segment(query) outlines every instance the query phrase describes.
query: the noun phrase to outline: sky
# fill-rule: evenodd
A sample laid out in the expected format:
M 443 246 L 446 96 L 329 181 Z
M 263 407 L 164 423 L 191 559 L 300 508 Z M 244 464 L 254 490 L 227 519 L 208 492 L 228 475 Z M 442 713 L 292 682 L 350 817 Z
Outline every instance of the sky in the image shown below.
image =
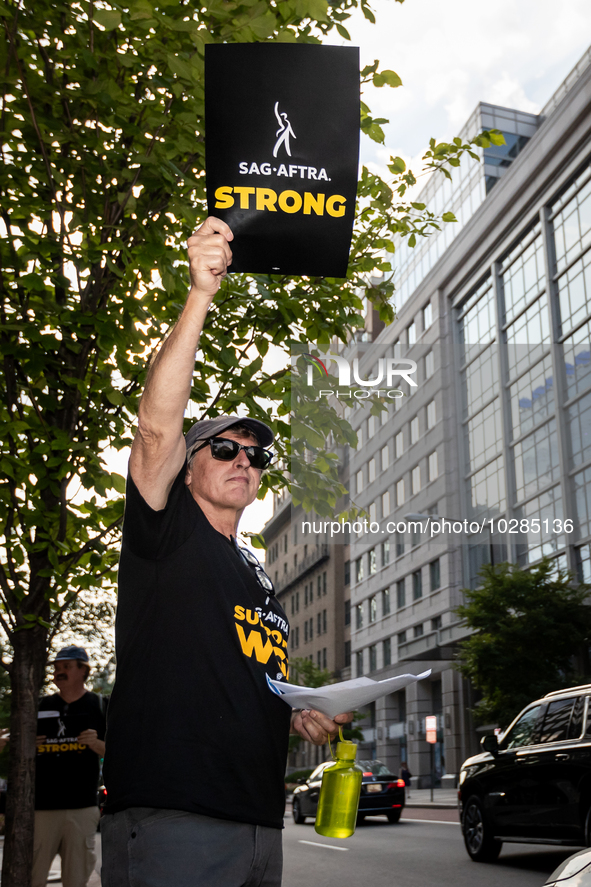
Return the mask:
M 361 136 L 361 162 L 383 175 L 390 155 L 401 156 L 416 169 L 416 161 L 427 147 L 429 139 L 449 140 L 460 131 L 480 100 L 537 114 L 591 44 L 591 1 L 586 0 L 497 0 L 485 4 L 470 0 L 406 0 L 403 4 L 390 0 L 373 0 L 377 23 L 372 26 L 358 11 L 346 24 L 352 38 L 351 45 L 337 36 L 327 43 L 360 46 L 361 67 L 379 58 L 381 69 L 393 69 L 402 78 L 402 88 L 366 88 L 363 97 L 375 116 L 388 118 L 385 147 Z M 241 523 L 241 531 L 259 532 L 272 514 L 271 496 L 263 502 L 257 501 L 246 510 Z M 111 468 L 126 474 L 124 458 Z M 276 365 L 278 357 L 272 353 L 268 359 Z

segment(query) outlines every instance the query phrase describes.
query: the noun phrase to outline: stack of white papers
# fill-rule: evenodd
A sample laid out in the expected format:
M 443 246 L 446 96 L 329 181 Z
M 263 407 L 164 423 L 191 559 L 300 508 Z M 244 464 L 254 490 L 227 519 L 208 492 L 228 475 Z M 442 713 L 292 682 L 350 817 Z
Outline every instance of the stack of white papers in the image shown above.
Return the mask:
M 307 709 L 314 709 L 332 718 L 338 714 L 353 711 L 384 696 L 397 691 L 413 682 L 427 678 L 431 673 L 430 669 L 418 675 L 406 674 L 380 681 L 375 681 L 367 677 L 362 677 L 317 688 L 309 688 L 267 678 L 270 689 L 278 695 L 292 708 Z

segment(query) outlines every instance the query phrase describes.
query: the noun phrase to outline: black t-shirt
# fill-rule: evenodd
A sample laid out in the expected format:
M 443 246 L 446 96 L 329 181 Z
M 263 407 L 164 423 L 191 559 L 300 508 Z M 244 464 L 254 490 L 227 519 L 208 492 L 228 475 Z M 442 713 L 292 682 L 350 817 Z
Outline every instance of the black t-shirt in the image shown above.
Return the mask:
M 80 699 L 67 704 L 58 693 L 40 699 L 37 734 L 46 736 L 45 742 L 37 747 L 35 793 L 35 810 L 60 809 L 77 809 L 96 805 L 100 765 L 99 755 L 87 746 L 78 742 L 77 737 L 86 729 L 96 729 L 99 739 L 104 739 L 105 729 L 104 701 L 95 694 L 87 691 Z
M 254 573 L 230 540 L 213 528 L 184 483 L 184 466 L 173 484 L 166 507 L 157 513 L 146 504 L 129 476 L 119 575 L 119 593 L 116 625 L 117 677 L 110 703 L 104 770 L 108 813 L 138 805 L 183 810 L 225 819 L 282 828 L 284 807 L 284 780 L 291 709 L 269 689 L 266 678 L 287 679 L 287 643 L 289 628 L 282 606 L 262 589 Z

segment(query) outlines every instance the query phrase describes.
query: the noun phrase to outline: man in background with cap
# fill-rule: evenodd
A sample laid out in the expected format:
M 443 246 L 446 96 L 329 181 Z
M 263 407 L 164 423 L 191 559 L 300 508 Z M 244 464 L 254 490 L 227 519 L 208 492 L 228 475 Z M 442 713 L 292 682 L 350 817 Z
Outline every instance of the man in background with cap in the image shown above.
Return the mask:
M 262 472 L 270 460 L 271 430 L 257 419 L 224 416 L 195 423 L 184 439 L 182 432 L 200 334 L 208 310 L 231 261 L 232 232 L 224 222 L 210 217 L 188 241 L 191 286 L 183 312 L 152 364 L 139 408 L 138 426 L 130 460 L 120 568 L 116 634 L 118 671 L 109 710 L 105 772 L 107 803 L 101 825 L 103 856 L 103 887 L 277 887 L 281 883 L 285 769 L 289 730 L 321 746 L 351 716 L 343 714 L 332 720 L 317 712 L 294 712 L 268 688 L 267 678 L 287 680 L 288 621 L 269 580 L 254 556 L 236 544 L 237 525 L 245 508 L 256 498 Z
M 53 663 L 53 681 L 59 693 L 41 698 L 39 706 L 35 794 L 35 825 L 32 887 L 45 887 L 52 861 L 57 854 L 61 856 L 62 887 L 85 887 L 96 863 L 94 846 L 99 814 L 97 795 L 101 760 L 105 751 L 105 699 L 87 690 L 85 685 L 90 669 L 88 653 L 82 647 L 70 646 L 60 650 Z

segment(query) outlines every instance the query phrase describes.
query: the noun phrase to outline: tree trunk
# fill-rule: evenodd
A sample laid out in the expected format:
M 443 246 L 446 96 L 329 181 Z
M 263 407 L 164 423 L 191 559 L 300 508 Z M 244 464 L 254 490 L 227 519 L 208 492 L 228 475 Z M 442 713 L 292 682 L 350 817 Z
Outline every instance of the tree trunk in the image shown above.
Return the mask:
M 2 872 L 2 887 L 30 887 L 31 882 L 33 855 L 35 768 L 38 699 L 44 680 L 46 660 L 46 639 L 44 630 L 39 627 L 18 631 L 12 638 L 14 653 L 11 671 L 10 759 L 6 808 L 6 827 Z

